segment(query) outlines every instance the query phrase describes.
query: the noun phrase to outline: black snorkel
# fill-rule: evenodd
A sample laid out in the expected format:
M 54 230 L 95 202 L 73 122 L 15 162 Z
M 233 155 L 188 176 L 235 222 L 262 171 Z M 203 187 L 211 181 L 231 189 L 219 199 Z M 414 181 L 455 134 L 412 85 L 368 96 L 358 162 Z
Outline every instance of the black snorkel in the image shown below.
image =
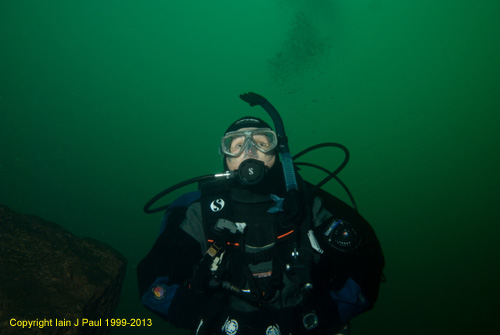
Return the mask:
M 274 122 L 275 130 L 278 139 L 279 151 L 283 169 L 286 187 L 287 191 L 298 190 L 297 180 L 293 163 L 288 144 L 288 140 L 284 128 L 283 122 L 278 112 L 270 102 L 262 96 L 256 93 L 248 92 L 240 95 L 240 98 L 251 106 L 259 105 L 267 112 Z
M 327 176 L 312 188 L 308 193 L 308 197 L 313 197 L 322 186 L 332 179 L 334 179 L 343 187 L 351 201 L 353 209 L 357 211 L 357 206 L 353 196 L 348 188 L 340 179 L 337 175 L 348 163 L 350 155 L 348 149 L 343 145 L 336 143 L 321 143 L 308 148 L 293 156 L 291 156 L 288 144 L 288 139 L 286 135 L 283 122 L 279 113 L 271 103 L 267 99 L 260 95 L 252 92 L 240 94 L 240 98 L 251 106 L 259 105 L 267 112 L 274 122 L 275 129 L 278 139 L 280 156 L 282 163 L 286 187 L 287 191 L 298 190 L 298 185 L 294 165 L 298 165 L 309 166 L 325 172 Z M 328 147 L 333 147 L 341 149 L 346 154 L 343 162 L 335 171 L 330 171 L 322 167 L 315 164 L 300 162 L 293 163 L 295 159 L 314 150 Z

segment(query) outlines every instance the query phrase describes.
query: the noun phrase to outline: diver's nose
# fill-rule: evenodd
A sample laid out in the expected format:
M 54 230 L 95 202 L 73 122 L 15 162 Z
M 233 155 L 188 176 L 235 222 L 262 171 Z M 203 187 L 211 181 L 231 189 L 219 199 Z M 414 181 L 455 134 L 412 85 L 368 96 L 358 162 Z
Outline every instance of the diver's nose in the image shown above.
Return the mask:
M 245 157 L 256 158 L 258 158 L 257 151 L 257 149 L 253 146 L 251 142 L 250 142 L 246 145 L 245 152 Z

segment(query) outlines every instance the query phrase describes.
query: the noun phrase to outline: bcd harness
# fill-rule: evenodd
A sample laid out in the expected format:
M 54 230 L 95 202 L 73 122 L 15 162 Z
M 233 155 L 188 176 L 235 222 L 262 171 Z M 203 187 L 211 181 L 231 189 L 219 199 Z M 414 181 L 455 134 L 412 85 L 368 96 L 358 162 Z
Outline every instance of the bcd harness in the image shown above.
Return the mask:
M 208 248 L 191 282 L 192 286 L 213 291 L 230 293 L 254 308 L 277 309 L 291 306 L 283 306 L 283 300 L 288 304 L 297 305 L 306 300 L 308 291 L 312 288 L 310 269 L 314 251 L 309 240 L 312 237 L 302 232 L 306 221 L 311 219 L 312 214 L 310 208 L 299 207 L 300 199 L 283 199 L 275 195 L 256 195 L 240 189 L 228 188 L 226 183 L 207 183 L 201 189 L 201 203 L 203 223 Z M 280 297 L 284 291 L 293 292 L 292 297 Z M 293 203 L 293 206 L 284 206 L 284 202 Z M 248 222 L 238 222 L 238 218 L 243 218 Z M 292 196 L 301 197 L 298 192 Z

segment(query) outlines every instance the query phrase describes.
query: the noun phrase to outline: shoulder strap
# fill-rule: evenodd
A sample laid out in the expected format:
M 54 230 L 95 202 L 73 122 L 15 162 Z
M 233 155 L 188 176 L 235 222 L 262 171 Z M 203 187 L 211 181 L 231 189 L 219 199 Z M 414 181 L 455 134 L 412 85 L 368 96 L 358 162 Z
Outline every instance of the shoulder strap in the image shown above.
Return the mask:
M 200 199 L 202 219 L 206 237 L 207 240 L 213 238 L 213 228 L 219 219 L 223 219 L 231 221 L 234 221 L 234 216 L 232 208 L 232 202 L 229 189 L 226 182 L 222 181 L 213 181 L 200 185 L 201 193 L 201 201 Z
M 181 223 L 184 218 L 185 213 L 190 205 L 199 200 L 201 195 L 200 191 L 194 191 L 185 194 L 174 200 L 168 207 L 164 213 L 161 224 L 159 235 L 163 234 L 165 230 L 173 226 L 177 226 Z

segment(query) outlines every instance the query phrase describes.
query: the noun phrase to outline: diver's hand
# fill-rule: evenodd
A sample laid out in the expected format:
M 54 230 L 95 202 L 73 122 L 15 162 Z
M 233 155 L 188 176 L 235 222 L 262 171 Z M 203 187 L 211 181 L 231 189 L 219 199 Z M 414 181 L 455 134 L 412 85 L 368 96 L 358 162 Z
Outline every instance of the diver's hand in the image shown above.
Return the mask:
M 240 95 L 240 98 L 244 101 L 250 104 L 250 106 L 260 105 L 268 101 L 262 96 L 258 94 L 251 92 L 247 93 L 245 93 Z

